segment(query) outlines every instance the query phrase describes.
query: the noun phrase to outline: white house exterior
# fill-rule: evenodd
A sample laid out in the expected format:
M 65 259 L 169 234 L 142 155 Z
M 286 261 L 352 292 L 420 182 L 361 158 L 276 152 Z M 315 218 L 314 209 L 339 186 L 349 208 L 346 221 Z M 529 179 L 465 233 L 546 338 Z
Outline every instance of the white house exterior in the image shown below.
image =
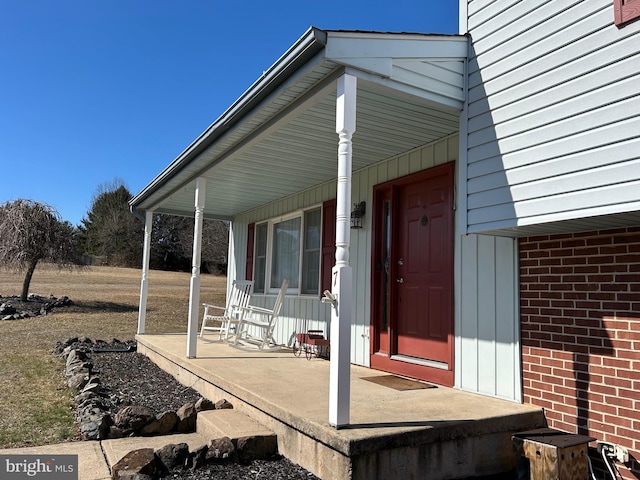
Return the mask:
M 251 304 L 269 306 L 283 277 L 291 281 L 276 339 L 289 346 L 296 332 L 317 328 L 332 336 L 332 352 L 338 346 L 333 335 L 342 314 L 348 321 L 339 338 L 350 338 L 346 349 L 340 347 L 342 373 L 349 362 L 517 402 L 529 402 L 544 406 L 552 426 L 620 444 L 639 456 L 640 402 L 640 287 L 640 87 L 639 22 L 633 22 L 634 0 L 541 1 L 460 1 L 460 36 L 309 30 L 260 79 L 131 202 L 133 211 L 167 213 L 231 221 L 228 280 L 253 279 L 256 287 Z M 337 277 L 342 301 L 351 308 L 339 313 L 321 299 L 323 290 L 335 290 Z M 347 229 L 351 209 L 364 202 L 363 228 Z M 192 307 L 197 308 L 199 263 L 196 255 L 192 280 Z M 193 327 L 186 354 L 197 355 Z M 144 332 L 145 273 L 139 329 Z M 349 275 L 337 274 L 333 263 L 349 268 Z M 638 475 L 637 461 L 628 471 Z

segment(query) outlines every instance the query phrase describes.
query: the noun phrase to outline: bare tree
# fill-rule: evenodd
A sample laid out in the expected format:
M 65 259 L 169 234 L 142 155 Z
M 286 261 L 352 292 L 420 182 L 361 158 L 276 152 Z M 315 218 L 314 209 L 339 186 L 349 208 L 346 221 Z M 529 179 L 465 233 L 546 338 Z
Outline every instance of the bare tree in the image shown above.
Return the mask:
M 182 217 L 167 215 L 158 215 L 154 218 L 153 239 L 153 246 L 152 251 L 154 259 L 154 268 L 175 269 L 188 269 L 191 264 L 193 246 L 194 224 L 193 218 Z M 224 221 L 205 219 L 203 223 L 201 261 L 204 268 L 208 271 L 226 271 L 228 247 L 229 223 Z
M 21 301 L 27 301 L 30 282 L 38 262 L 43 261 L 51 262 L 61 267 L 69 267 L 80 264 L 75 249 L 74 227 L 68 222 L 63 222 L 59 214 L 53 207 L 27 199 L 19 199 L 0 204 L 0 262 L 6 268 L 14 269 L 21 272 L 26 272 L 21 295 Z

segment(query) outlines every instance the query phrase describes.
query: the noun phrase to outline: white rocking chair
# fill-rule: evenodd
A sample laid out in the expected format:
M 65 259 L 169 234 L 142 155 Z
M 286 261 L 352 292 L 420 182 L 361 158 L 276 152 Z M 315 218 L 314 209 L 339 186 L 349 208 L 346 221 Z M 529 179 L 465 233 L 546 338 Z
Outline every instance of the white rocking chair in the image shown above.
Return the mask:
M 242 309 L 248 305 L 253 288 L 254 281 L 241 281 L 237 280 L 233 282 L 231 291 L 228 296 L 226 307 L 222 307 L 208 304 L 202 304 L 205 308 L 200 335 L 201 338 L 206 331 L 218 332 L 218 340 L 228 340 L 232 325 L 237 325 L 242 314 Z M 222 313 L 216 314 L 212 313 L 215 309 Z
M 248 305 L 242 308 L 242 314 L 237 329 L 234 345 L 247 346 L 257 346 L 259 350 L 263 350 L 270 345 L 275 345 L 276 343 L 273 337 L 273 333 L 282 308 L 289 281 L 284 279 L 272 309 Z

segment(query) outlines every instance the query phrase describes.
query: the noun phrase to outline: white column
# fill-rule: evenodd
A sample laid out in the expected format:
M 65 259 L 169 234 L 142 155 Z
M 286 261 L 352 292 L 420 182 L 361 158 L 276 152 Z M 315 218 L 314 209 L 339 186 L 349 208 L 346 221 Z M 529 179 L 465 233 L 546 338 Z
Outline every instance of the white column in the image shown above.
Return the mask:
M 186 354 L 187 358 L 195 358 L 198 332 L 200 286 L 201 282 L 200 275 L 201 251 L 202 247 L 202 230 L 206 190 L 206 180 L 200 176 L 196 181 L 195 198 L 195 214 L 194 237 L 192 261 L 192 274 L 190 284 L 189 311 L 187 337 L 187 347 Z
M 147 211 L 145 215 L 145 225 L 144 234 L 143 253 L 142 272 L 140 296 L 137 334 L 145 334 L 146 309 L 148 288 L 148 278 L 150 258 L 151 238 L 153 216 L 153 212 Z
M 350 347 L 352 304 L 352 270 L 349 264 L 352 158 L 352 137 L 356 127 L 356 101 L 357 79 L 353 76 L 345 74 L 338 79 L 336 111 L 336 131 L 339 135 L 336 222 L 336 263 L 332 270 L 332 293 L 337 299 L 337 306 L 332 308 L 330 340 L 331 346 L 330 365 L 329 424 L 337 428 L 348 425 L 350 420 Z

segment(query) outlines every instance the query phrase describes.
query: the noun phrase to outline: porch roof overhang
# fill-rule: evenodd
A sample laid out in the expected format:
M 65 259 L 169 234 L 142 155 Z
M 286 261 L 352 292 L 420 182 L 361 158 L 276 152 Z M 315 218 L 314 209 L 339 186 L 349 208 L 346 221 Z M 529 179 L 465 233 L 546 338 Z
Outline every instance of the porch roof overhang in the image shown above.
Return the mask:
M 167 167 L 130 201 L 131 210 L 138 215 L 145 211 L 193 217 L 194 209 L 195 178 L 204 177 L 207 183 L 204 217 L 230 220 L 239 214 L 333 179 L 337 176 L 336 79 L 345 72 L 358 78 L 357 105 L 357 131 L 353 138 L 353 170 L 359 169 L 413 149 L 458 131 L 460 114 L 464 100 L 464 72 L 468 49 L 466 36 L 348 31 L 325 31 L 312 27 L 210 126 Z

